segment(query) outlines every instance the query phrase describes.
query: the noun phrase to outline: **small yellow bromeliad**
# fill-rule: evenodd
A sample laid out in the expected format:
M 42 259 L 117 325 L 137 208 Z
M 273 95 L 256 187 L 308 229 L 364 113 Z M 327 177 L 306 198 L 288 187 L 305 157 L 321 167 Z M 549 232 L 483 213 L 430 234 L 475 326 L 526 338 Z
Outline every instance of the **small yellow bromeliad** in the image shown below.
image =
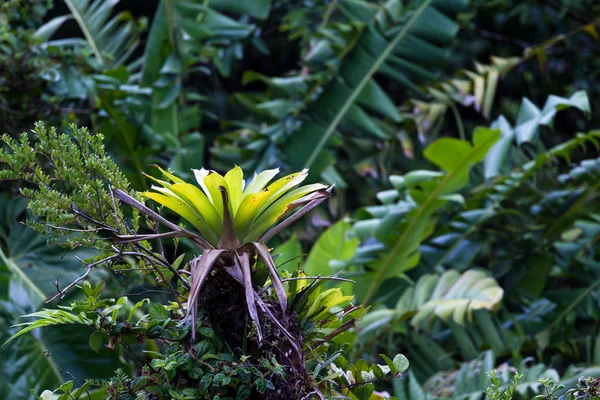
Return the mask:
M 174 175 L 159 168 L 165 180 L 147 176 L 158 184 L 142 195 L 172 210 L 190 223 L 200 234 L 196 234 L 165 219 L 124 192 L 117 191 L 115 196 L 172 229 L 172 231 L 155 235 L 122 236 L 119 240 L 126 241 L 148 240 L 152 238 L 185 236 L 191 238 L 204 253 L 190 262 L 191 278 L 187 315 L 192 317 L 192 340 L 195 340 L 195 326 L 198 296 L 204 282 L 219 261 L 225 264 L 225 271 L 244 287 L 249 313 L 257 328 L 259 341 L 262 337 L 256 305 L 276 324 L 286 332 L 252 287 L 251 259 L 260 257 L 268 269 L 273 287 L 285 317 L 287 309 L 286 293 L 266 244 L 268 240 L 329 197 L 332 190 L 321 183 L 296 187 L 307 178 L 308 170 L 295 173 L 269 183 L 279 173 L 279 169 L 267 170 L 255 175 L 249 184 L 245 184 L 242 169 L 237 166 L 223 176 L 214 171 L 203 169 L 193 171 L 199 187 L 186 182 Z

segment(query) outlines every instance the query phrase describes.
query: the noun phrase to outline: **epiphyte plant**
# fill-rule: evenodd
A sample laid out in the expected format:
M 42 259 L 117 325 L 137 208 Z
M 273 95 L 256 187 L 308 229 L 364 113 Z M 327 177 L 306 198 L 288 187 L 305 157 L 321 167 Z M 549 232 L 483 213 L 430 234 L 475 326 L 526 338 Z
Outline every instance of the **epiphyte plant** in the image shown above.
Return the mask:
M 331 195 L 331 188 L 321 184 L 312 184 L 295 188 L 309 175 L 307 170 L 291 174 L 268 184 L 279 173 L 279 169 L 266 170 L 256 175 L 246 186 L 241 168 L 236 166 L 223 176 L 216 172 L 203 169 L 193 171 L 200 188 L 184 181 L 171 173 L 159 168 L 165 180 L 146 175 L 158 185 L 141 194 L 178 214 L 192 225 L 198 233 L 186 229 L 169 221 L 121 190 L 115 192 L 116 197 L 166 226 L 170 232 L 152 234 L 119 236 L 118 241 L 128 242 L 170 237 L 189 237 L 203 253 L 190 261 L 190 287 L 186 317 L 192 319 L 192 341 L 195 341 L 195 326 L 198 298 L 204 283 L 215 268 L 222 268 L 244 288 L 248 312 L 256 327 L 259 343 L 263 339 L 257 309 L 257 305 L 288 338 L 297 351 L 301 351 L 290 334 L 264 303 L 252 285 L 252 265 L 260 259 L 267 267 L 272 285 L 281 307 L 281 315 L 285 320 L 287 313 L 287 300 L 286 293 L 266 243 L 272 237 L 317 206 Z

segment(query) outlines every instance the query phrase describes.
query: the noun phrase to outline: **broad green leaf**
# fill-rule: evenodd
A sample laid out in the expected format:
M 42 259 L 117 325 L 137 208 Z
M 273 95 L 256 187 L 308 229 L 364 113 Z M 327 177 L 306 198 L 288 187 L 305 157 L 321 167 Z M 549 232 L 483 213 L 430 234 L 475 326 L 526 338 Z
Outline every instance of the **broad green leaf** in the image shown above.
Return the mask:
M 401 373 L 405 372 L 408 368 L 409 366 L 409 362 L 407 358 L 405 356 L 401 354 L 397 354 L 394 358 L 393 360 L 394 370 L 395 373 Z
M 353 257 L 359 244 L 358 238 L 347 238 L 351 228 L 351 223 L 344 221 L 338 221 L 324 232 L 318 239 L 313 246 L 303 265 L 304 271 L 310 276 L 329 276 L 334 273 L 339 272 L 332 268 L 331 261 L 348 261 Z M 351 293 L 351 286 L 346 288 L 345 293 Z M 348 286 L 340 283 L 338 286 Z
M 414 327 L 422 327 L 431 322 L 434 315 L 445 321 L 451 318 L 460 325 L 464 325 L 466 320 L 471 320 L 471 314 L 473 310 L 485 309 L 492 311 L 496 309 L 503 297 L 503 290 L 494 279 L 489 277 L 481 271 L 470 270 L 461 275 L 456 270 L 451 270 L 440 276 L 425 275 L 419 279 L 413 291 L 406 292 L 399 300 L 396 309 L 396 318 L 401 320 L 408 316 L 414 315 L 411 322 Z
M 232 217 L 234 217 L 237 212 L 243 197 L 243 187 L 244 183 L 243 178 L 243 172 L 241 168 L 236 165 L 234 168 L 227 172 L 224 178 L 227 183 L 229 198 L 231 204 L 232 210 Z
M 338 128 L 340 123 L 361 103 L 397 121 L 399 117 L 388 97 L 373 82 L 374 74 L 379 73 L 401 84 L 420 90 L 400 69 L 405 69 L 416 75 L 432 77 L 428 70 L 443 65 L 449 53 L 438 45 L 446 42 L 457 34 L 458 24 L 437 9 L 438 3 L 431 0 L 426 0 L 416 4 L 410 15 L 400 23 L 401 18 L 399 14 L 387 25 L 388 17 L 384 10 L 377 10 L 372 4 L 345 1 L 341 8 L 354 19 L 362 21 L 365 25 L 348 51 L 341 60 L 338 74 L 324 87 L 324 91 L 314 102 L 310 103 L 306 112 L 308 116 L 299 130 L 292 135 L 286 144 L 285 151 L 288 163 L 294 168 L 309 167 L 314 164 L 322 150 Z M 357 122 L 362 121 L 364 129 L 381 136 L 376 124 L 366 124 L 364 118 Z M 332 46 L 324 40 L 315 52 Z
M 470 168 L 485 157 L 486 153 L 499 137 L 499 131 L 483 128 L 477 128 L 473 136 L 473 144 L 456 139 L 446 138 L 439 139 L 426 148 L 424 153 L 427 158 L 446 172 L 441 176 L 434 175 L 430 180 L 419 179 L 420 187 L 407 188 L 408 194 L 416 204 L 408 213 L 399 208 L 397 212 L 390 212 L 375 229 L 375 236 L 389 248 L 370 264 L 371 271 L 358 280 L 356 286 L 356 294 L 363 302 L 368 304 L 384 281 L 389 278 L 401 276 L 407 270 L 417 265 L 420 255 L 418 248 L 421 242 L 432 233 L 436 222 L 430 217 L 449 200 L 443 196 L 454 192 L 466 185 L 468 181 Z
M 223 217 L 223 201 L 221 192 L 219 188 L 223 187 L 228 191 L 228 186 L 223 176 L 211 170 L 204 179 L 204 183 L 207 189 L 210 194 L 210 197 L 215 208 L 222 220 Z
M 468 183 L 470 167 L 483 160 L 491 146 L 497 141 L 500 136 L 500 131 L 482 127 L 478 127 L 473 134 L 473 144 L 458 139 L 448 138 L 442 138 L 433 143 L 425 149 L 424 156 L 439 167 L 450 173 L 443 178 L 444 184 L 444 188 L 437 194 L 442 195 L 454 191 L 464 186 Z
M 270 170 L 266 170 L 260 173 L 255 175 L 251 182 L 247 185 L 243 192 L 244 196 L 251 194 L 256 193 L 264 189 L 271 180 L 280 172 L 279 169 L 274 169 Z
M 98 353 L 99 350 L 102 345 L 104 337 L 103 333 L 99 331 L 95 331 L 90 335 L 89 340 L 89 344 L 91 349 Z
M 274 255 L 280 255 L 275 260 L 278 269 L 294 272 L 302 262 L 301 256 L 303 255 L 302 247 L 297 237 L 294 234 L 290 239 L 273 249 L 271 253 Z
M 164 206 L 181 216 L 193 225 L 204 237 L 208 241 L 212 243 L 218 243 L 218 237 L 212 231 L 204 220 L 197 214 L 193 208 L 184 201 L 175 195 L 170 196 L 163 194 L 151 192 L 142 192 L 141 195 L 151 199 Z M 162 189 L 164 188 L 156 188 L 156 190 Z
M 321 184 L 314 184 L 301 187 L 291 191 L 283 196 L 272 204 L 250 225 L 248 234 L 243 241 L 256 241 L 264 234 L 266 230 L 280 220 L 284 215 L 293 210 L 295 205 L 294 202 L 301 202 L 304 197 L 316 191 L 326 189 L 326 186 Z

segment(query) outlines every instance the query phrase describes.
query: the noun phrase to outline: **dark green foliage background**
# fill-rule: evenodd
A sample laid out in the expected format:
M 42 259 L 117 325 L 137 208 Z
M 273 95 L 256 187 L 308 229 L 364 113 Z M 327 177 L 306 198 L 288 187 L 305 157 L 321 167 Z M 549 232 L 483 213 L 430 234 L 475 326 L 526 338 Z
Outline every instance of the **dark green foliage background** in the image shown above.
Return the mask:
M 107 149 L 136 190 L 147 189 L 151 163 L 170 168 L 185 179 L 191 178 L 190 169 L 204 167 L 223 172 L 238 164 L 248 173 L 278 167 L 286 172 L 311 167 L 309 180 L 336 184 L 333 199 L 272 242 L 286 260 L 314 251 L 305 267 L 313 276 L 343 271 L 360 281 L 353 293 L 373 306 L 357 331 L 350 334 L 351 358 L 379 362 L 378 354 L 404 353 L 412 364 L 406 379 L 382 383 L 382 389 L 401 399 L 474 398 L 488 382 L 483 372 L 498 367 L 503 382 L 509 381 L 508 364 L 525 374 L 516 390 L 524 396 L 540 391 L 536 381 L 543 376 L 574 385 L 577 375 L 600 375 L 600 257 L 598 253 L 600 221 L 598 128 L 600 121 L 600 7 L 595 0 L 432 0 L 420 1 L 302 0 L 210 1 L 182 0 L 99 2 L 51 0 L 5 0 L 0 6 L 0 132 L 16 138 L 39 121 L 67 132 L 70 122 L 104 134 Z M 0 342 L 14 334 L 19 315 L 37 310 L 53 291 L 57 277 L 64 285 L 77 277 L 78 262 L 58 248 L 44 248 L 44 238 L 20 226 L 28 211 L 16 196 L 23 183 L 4 179 L 1 188 Z M 30 387 L 38 393 L 68 380 L 40 350 L 50 349 L 57 364 L 77 377 L 109 378 L 119 365 L 127 372 L 137 371 L 134 362 L 104 348 L 90 355 L 87 332 L 54 329 L 25 336 L 0 350 L 0 398 L 10 391 L 13 399 L 28 398 Z M 489 310 L 477 310 L 465 321 L 432 317 L 426 325 L 410 323 L 432 294 L 429 286 L 419 283 L 450 271 L 481 270 L 503 290 L 502 301 Z M 508 151 L 493 148 L 483 160 L 465 159 L 469 181 L 446 193 L 457 196 L 420 214 L 421 202 L 412 202 L 416 191 L 429 195 L 442 185 L 444 177 L 429 175 L 412 188 L 397 177 L 419 170 L 453 172 L 435 160 L 456 150 L 449 145 L 430 158 L 424 148 L 442 137 L 471 141 L 478 126 L 501 129 Z M 103 269 L 95 279 L 105 279 L 107 297 L 151 286 L 150 279 L 123 279 Z M 389 256 L 408 226 L 417 237 L 405 258 Z M 393 260 L 400 273 L 374 281 L 380 260 Z M 461 92 L 449 84 L 456 79 L 482 83 L 481 98 L 473 86 Z M 407 312 L 397 302 L 411 289 L 421 301 Z M 494 56 L 508 62 L 494 70 Z M 415 229 L 416 214 L 427 229 Z M 418 251 L 419 260 L 406 261 Z M 495 157 L 493 172 L 486 169 Z

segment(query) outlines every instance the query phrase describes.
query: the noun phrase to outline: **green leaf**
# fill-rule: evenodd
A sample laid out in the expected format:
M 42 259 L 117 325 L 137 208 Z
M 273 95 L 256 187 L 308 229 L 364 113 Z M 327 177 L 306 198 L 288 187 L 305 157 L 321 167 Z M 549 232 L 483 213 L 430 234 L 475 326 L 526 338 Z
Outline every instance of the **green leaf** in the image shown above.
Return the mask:
M 246 14 L 259 19 L 266 19 L 269 15 L 271 4 L 271 0 L 257 0 L 245 2 L 242 2 L 234 0 L 211 0 L 210 6 L 223 11 L 231 12 L 243 15 Z
M 513 140 L 516 140 L 517 145 L 533 141 L 538 135 L 540 126 L 552 126 L 554 120 L 558 112 L 570 108 L 576 108 L 582 111 L 585 115 L 590 115 L 590 106 L 587 94 L 583 91 L 578 91 L 569 98 L 564 98 L 553 95 L 549 96 L 542 110 L 538 109 L 529 99 L 524 98 L 521 104 L 515 126 L 513 128 L 504 116 L 500 116 L 497 120 L 492 123 L 491 128 L 496 128 L 501 130 L 501 138 L 490 150 L 484 161 L 485 177 L 490 178 L 495 176 L 503 171 L 511 170 L 508 164 L 508 157 L 513 146 Z
M 433 163 L 447 172 L 450 172 L 444 178 L 444 187 L 439 193 L 440 195 L 455 191 L 468 183 L 470 167 L 483 160 L 489 150 L 495 142 L 500 138 L 500 131 L 481 127 L 477 127 L 473 134 L 473 144 L 458 139 L 450 138 L 443 138 L 436 141 L 426 148 L 424 152 L 424 156 Z
M 89 345 L 91 349 L 98 353 L 99 350 L 103 343 L 104 335 L 101 331 L 95 331 L 90 335 L 89 340 Z
M 279 270 L 280 269 L 292 272 L 295 271 L 302 261 L 301 257 L 303 253 L 301 245 L 297 237 L 294 235 L 288 240 L 272 250 L 272 255 L 280 255 L 274 260 Z
M 168 313 L 166 309 L 160 304 L 154 303 L 150 303 L 149 306 L 149 315 L 152 320 L 157 321 L 163 321 L 167 319 L 168 319 Z
M 403 24 L 391 24 L 384 33 L 379 30 L 381 22 L 386 18 L 376 12 L 372 13 L 360 12 L 356 12 L 352 17 L 360 20 L 369 19 L 348 52 L 342 60 L 338 75 L 331 80 L 317 100 L 310 104 L 307 111 L 308 117 L 299 130 L 291 136 L 284 149 L 289 164 L 292 168 L 311 167 L 342 121 L 359 101 L 368 107 L 374 108 L 395 120 L 399 117 L 391 102 L 373 82 L 374 75 L 379 72 L 405 85 L 417 88 L 404 74 L 398 71 L 400 65 L 427 75 L 427 69 L 444 63 L 447 54 L 433 43 L 440 43 L 456 35 L 459 26 L 448 17 L 436 9 L 432 0 L 426 0 L 419 3 Z M 373 133 L 378 132 L 373 123 L 366 127 Z M 363 118 L 362 123 L 369 121 Z
M 355 399 L 364 400 L 369 400 L 374 391 L 374 385 L 371 383 L 368 383 L 364 384 L 360 384 L 356 386 L 351 389 L 352 394 L 357 398 Z
M 441 176 L 434 174 L 428 181 L 419 179 L 419 187 L 406 187 L 406 193 L 414 204 L 408 213 L 405 205 L 399 205 L 397 211 L 390 212 L 376 226 L 374 234 L 388 248 L 374 261 L 369 263 L 371 271 L 361 277 L 355 286 L 357 296 L 367 305 L 374 296 L 385 279 L 402 276 L 404 272 L 418 265 L 420 254 L 418 248 L 422 241 L 432 233 L 435 223 L 431 216 L 449 200 L 445 196 L 460 189 L 468 183 L 470 168 L 485 157 L 486 153 L 499 137 L 499 131 L 485 128 L 477 128 L 473 135 L 473 144 L 456 139 L 448 138 L 439 139 L 425 149 L 424 154 L 429 160 L 447 172 Z
M 503 297 L 503 290 L 494 279 L 489 277 L 483 271 L 469 270 L 461 275 L 456 270 L 451 270 L 438 277 L 433 275 L 425 275 L 421 277 L 415 286 L 414 292 L 406 292 L 398 301 L 396 317 L 401 320 L 412 315 L 412 325 L 416 327 L 423 327 L 435 316 L 445 321 L 451 318 L 460 325 L 464 325 L 466 320 L 471 320 L 472 311 L 481 309 L 494 310 L 500 303 Z
M 345 221 L 338 221 L 324 232 L 318 239 L 313 246 L 302 267 L 308 276 L 329 276 L 335 273 L 340 272 L 333 262 L 339 262 L 343 263 L 350 260 L 355 254 L 359 244 L 359 238 L 349 238 L 348 235 L 352 227 L 350 223 Z M 345 283 L 335 286 L 342 287 L 343 293 L 352 293 L 352 287 L 350 283 Z
M 266 390 L 269 389 L 273 390 L 275 388 L 272 382 L 264 378 L 260 378 L 255 381 L 256 390 L 261 394 L 265 393 Z
M 37 29 L 34 35 L 34 37 L 44 41 L 48 41 L 54 34 L 66 21 L 71 19 L 71 16 L 66 15 L 64 16 L 56 17 L 49 21 L 44 24 Z
M 240 385 L 237 390 L 236 395 L 236 400 L 245 400 L 249 398 L 251 394 L 251 388 L 247 386 L 241 385 Z
M 405 372 L 408 368 L 409 366 L 409 362 L 407 358 L 405 356 L 401 354 L 397 354 L 394 358 L 393 360 L 394 370 L 395 373 L 401 373 Z
M 64 0 L 75 20 L 78 24 L 96 59 L 100 65 L 118 66 L 125 62 L 136 48 L 139 42 L 133 19 L 130 13 L 122 12 L 112 17 L 114 9 L 118 1 L 95 0 L 91 2 L 87 0 Z

